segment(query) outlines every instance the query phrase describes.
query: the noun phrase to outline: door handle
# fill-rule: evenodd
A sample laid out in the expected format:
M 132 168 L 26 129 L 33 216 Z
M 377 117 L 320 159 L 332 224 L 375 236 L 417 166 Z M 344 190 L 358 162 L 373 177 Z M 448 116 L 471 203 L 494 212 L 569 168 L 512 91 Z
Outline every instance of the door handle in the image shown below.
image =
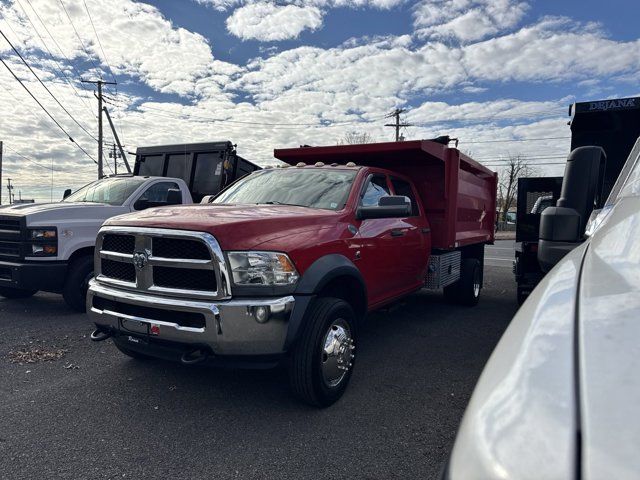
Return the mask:
M 400 237 L 405 235 L 405 232 L 402 230 L 398 229 L 395 229 L 391 230 L 391 237 Z
M 421 232 L 425 234 L 430 233 L 431 229 L 427 227 L 421 229 Z

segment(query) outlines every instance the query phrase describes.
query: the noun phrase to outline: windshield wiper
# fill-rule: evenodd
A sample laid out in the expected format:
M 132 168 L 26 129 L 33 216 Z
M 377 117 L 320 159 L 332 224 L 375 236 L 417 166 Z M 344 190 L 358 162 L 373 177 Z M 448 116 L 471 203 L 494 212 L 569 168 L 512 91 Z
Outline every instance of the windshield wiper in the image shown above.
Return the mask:
M 295 204 L 287 203 L 276 201 L 267 201 L 265 202 L 257 203 L 258 205 L 262 204 L 271 205 L 279 205 L 294 206 L 298 206 L 308 208 L 312 208 L 305 205 Z

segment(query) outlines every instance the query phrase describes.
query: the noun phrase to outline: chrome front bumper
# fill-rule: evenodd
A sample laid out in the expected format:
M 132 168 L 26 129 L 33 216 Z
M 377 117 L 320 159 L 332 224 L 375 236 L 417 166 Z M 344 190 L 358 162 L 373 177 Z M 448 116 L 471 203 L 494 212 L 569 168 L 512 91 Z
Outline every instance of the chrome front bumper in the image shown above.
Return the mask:
M 96 280 L 91 280 L 87 297 L 87 312 L 91 321 L 98 327 L 121 335 L 140 336 L 187 345 L 209 346 L 214 355 L 270 355 L 283 353 L 291 313 L 295 303 L 294 297 L 269 298 L 214 301 L 196 301 L 130 292 L 99 284 Z M 131 306 L 164 310 L 178 317 L 181 312 L 203 314 L 205 321 L 203 327 L 192 327 L 182 326 L 178 323 L 119 312 L 116 304 L 112 309 L 94 307 L 95 296 L 119 304 L 126 304 Z M 265 323 L 257 322 L 255 312 L 260 307 L 267 307 L 269 318 Z

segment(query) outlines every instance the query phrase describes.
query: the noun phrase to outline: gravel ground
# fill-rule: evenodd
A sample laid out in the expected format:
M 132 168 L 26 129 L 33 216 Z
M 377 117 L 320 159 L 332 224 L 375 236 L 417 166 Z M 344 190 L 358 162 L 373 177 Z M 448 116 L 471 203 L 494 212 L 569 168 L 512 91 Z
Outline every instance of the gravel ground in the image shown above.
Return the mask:
M 482 301 L 476 308 L 453 307 L 444 303 L 439 293 L 420 292 L 392 308 L 371 315 L 360 337 L 358 363 L 346 395 L 332 407 L 321 411 L 298 403 L 289 394 L 284 371 L 246 371 L 194 368 L 158 361 L 135 361 L 119 353 L 109 340 L 95 345 L 88 338 L 91 328 L 85 316 L 71 313 L 58 295 L 39 294 L 28 300 L 0 300 L 0 475 L 1 479 L 53 478 L 240 478 L 343 479 L 436 478 L 445 461 L 466 404 L 484 364 L 517 308 L 511 269 L 487 265 Z

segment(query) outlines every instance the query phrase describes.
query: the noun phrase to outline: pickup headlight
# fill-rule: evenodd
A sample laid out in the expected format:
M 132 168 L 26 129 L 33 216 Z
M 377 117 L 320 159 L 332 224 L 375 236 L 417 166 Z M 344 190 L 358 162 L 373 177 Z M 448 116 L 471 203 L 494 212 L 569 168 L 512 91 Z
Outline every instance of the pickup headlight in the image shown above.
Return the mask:
M 53 245 L 45 245 L 33 244 L 32 247 L 32 256 L 55 256 L 57 253 L 57 246 Z
M 44 228 L 38 228 L 30 230 L 31 235 L 31 239 L 39 240 L 57 238 L 57 231 L 55 227 L 46 227 Z
M 286 254 L 275 252 L 253 251 L 246 252 L 228 252 L 228 257 L 235 285 L 266 286 L 291 285 L 296 283 L 299 277 L 298 273 L 293 263 Z

